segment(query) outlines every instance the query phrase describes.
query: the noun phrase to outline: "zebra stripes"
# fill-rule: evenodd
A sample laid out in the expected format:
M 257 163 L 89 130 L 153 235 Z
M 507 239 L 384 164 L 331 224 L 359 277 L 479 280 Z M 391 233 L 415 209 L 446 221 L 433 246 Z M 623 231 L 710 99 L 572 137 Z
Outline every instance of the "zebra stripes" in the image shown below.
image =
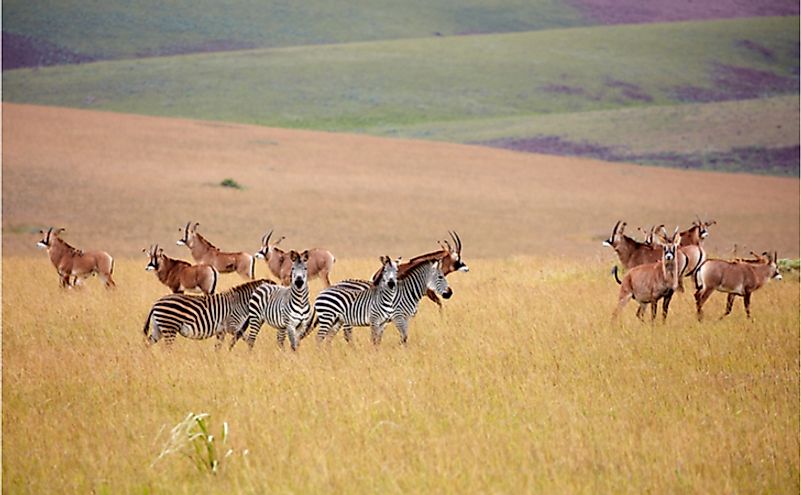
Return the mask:
M 381 260 L 383 266 L 373 286 L 368 289 L 359 289 L 353 280 L 333 285 L 320 292 L 314 304 L 314 309 L 317 316 L 315 325 L 320 325 L 317 334 L 318 341 L 322 341 L 327 337 L 333 337 L 340 327 L 371 326 L 373 343 L 379 343 L 384 327 L 389 320 L 394 309 L 397 290 L 397 262 L 382 255 Z
M 255 290 L 262 284 L 274 284 L 271 280 L 262 279 L 245 283 L 223 292 L 208 296 L 195 296 L 183 294 L 171 294 L 163 297 L 156 301 L 151 309 L 144 326 L 144 334 L 150 344 L 156 344 L 163 336 L 168 346 L 172 344 L 177 333 L 187 338 L 200 340 L 216 336 L 218 340 L 216 347 L 222 346 L 226 331 L 232 333 L 240 326 L 247 316 L 249 300 Z M 152 332 L 148 333 L 152 326 Z
M 309 256 L 307 250 L 300 254 L 291 250 L 289 254 L 292 264 L 289 287 L 265 284 L 259 287 L 250 298 L 249 303 L 248 315 L 234 337 L 230 346 L 232 348 L 239 338 L 244 338 L 252 349 L 261 326 L 265 323 L 277 329 L 277 343 L 282 347 L 287 335 L 289 336 L 290 344 L 293 351 L 297 349 L 299 338 L 303 338 L 309 330 L 312 318 L 309 296 L 307 263 Z
M 419 304 L 427 289 L 431 289 L 438 295 L 447 299 L 451 297 L 452 293 L 442 269 L 441 261 L 433 260 L 422 260 L 406 269 L 404 274 L 398 278 L 398 288 L 391 319 L 400 333 L 401 344 L 407 343 L 409 322 L 417 313 Z M 355 290 L 364 290 L 370 287 L 370 282 L 353 280 L 346 283 Z M 343 331 L 346 341 L 350 342 L 351 338 L 352 328 L 344 325 Z

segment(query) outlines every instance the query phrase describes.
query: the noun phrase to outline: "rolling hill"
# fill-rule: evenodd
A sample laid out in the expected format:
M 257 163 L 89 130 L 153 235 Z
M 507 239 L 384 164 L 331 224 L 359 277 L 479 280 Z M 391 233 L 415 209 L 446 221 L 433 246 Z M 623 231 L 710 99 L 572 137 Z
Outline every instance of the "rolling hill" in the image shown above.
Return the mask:
M 118 61 L 3 72 L 5 101 L 277 126 L 480 143 L 528 151 L 574 154 L 583 145 L 599 158 L 690 167 L 777 173 L 797 176 L 797 105 L 790 100 L 773 100 L 774 96 L 798 96 L 798 50 L 797 17 L 788 17 L 565 29 L 509 34 L 315 46 Z M 687 120 L 695 121 L 689 128 L 704 129 L 703 145 L 688 149 L 681 141 Z M 744 122 L 737 140 L 725 128 L 732 122 Z M 656 136 L 662 144 L 646 150 L 630 143 L 654 142 Z M 711 125 L 693 116 L 711 115 Z M 628 122 L 625 135 L 619 132 L 621 120 Z M 743 105 L 715 103 L 747 100 Z M 744 114 L 753 112 L 758 118 L 743 119 Z
M 287 248 L 328 247 L 339 257 L 370 257 L 386 254 L 410 256 L 433 249 L 450 228 L 458 231 L 464 240 L 466 257 L 504 258 L 530 254 L 613 261 L 614 253 L 600 245 L 617 219 L 626 219 L 631 227 L 660 223 L 687 226 L 697 214 L 718 220 L 707 246 L 713 254 L 728 255 L 736 242 L 741 251 L 775 249 L 784 257 L 798 257 L 799 217 L 799 183 L 795 179 L 673 170 L 513 152 L 476 146 L 140 116 L 5 103 L 3 107 L 3 255 L 44 256 L 34 248 L 38 229 L 53 225 L 67 228 L 66 239 L 78 247 L 99 247 L 123 257 L 140 257 L 142 248 L 159 241 L 172 256 L 187 256 L 185 249 L 175 245 L 179 226 L 190 220 L 201 222 L 200 232 L 224 249 L 254 252 L 268 227 L 287 237 Z M 218 186 L 227 177 L 243 185 L 243 191 Z

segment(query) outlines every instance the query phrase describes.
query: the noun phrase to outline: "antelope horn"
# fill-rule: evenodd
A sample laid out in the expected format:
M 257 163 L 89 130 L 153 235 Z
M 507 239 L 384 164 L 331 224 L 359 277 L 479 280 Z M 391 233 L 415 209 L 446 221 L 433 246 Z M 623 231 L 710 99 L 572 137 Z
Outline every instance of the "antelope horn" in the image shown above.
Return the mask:
M 273 232 L 273 229 L 269 229 L 271 230 L 263 236 L 262 239 L 262 244 L 264 245 L 268 245 L 268 244 Z
M 774 263 L 777 263 L 778 262 L 778 258 L 777 251 L 774 251 L 774 260 L 773 258 Z
M 460 239 L 458 235 L 455 231 L 448 231 L 454 241 L 455 247 L 456 245 L 456 250 L 457 254 L 460 254 L 462 245 Z
M 454 252 L 450 243 L 446 240 L 443 241 L 447 247 L 447 250 L 450 252 Z
M 623 221 L 619 220 L 615 225 L 613 228 L 613 230 L 610 239 L 613 239 L 617 233 L 618 228 L 620 224 Z

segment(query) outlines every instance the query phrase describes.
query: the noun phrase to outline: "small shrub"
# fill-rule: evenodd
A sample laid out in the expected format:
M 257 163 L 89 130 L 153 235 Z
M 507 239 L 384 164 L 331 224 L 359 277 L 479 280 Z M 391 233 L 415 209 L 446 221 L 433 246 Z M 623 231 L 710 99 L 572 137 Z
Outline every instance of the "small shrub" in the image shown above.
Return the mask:
M 794 259 L 779 259 L 778 264 L 779 270 L 783 272 L 798 272 L 801 268 L 801 260 L 797 259 L 793 260 Z
M 232 178 L 226 178 L 220 182 L 220 186 L 225 187 L 232 188 L 240 190 L 244 188 L 242 186 Z

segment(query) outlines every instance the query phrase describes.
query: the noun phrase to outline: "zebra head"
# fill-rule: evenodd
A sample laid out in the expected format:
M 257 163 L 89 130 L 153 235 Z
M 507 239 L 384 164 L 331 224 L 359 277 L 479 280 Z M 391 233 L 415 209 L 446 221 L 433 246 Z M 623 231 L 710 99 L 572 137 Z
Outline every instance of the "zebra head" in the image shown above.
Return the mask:
M 393 260 L 388 256 L 381 256 L 380 260 L 383 266 L 381 271 L 377 273 L 373 281 L 374 285 L 386 287 L 390 290 L 395 290 L 397 286 L 398 270 L 398 264 L 401 259 Z
M 307 264 L 309 256 L 308 250 L 307 250 L 300 254 L 293 250 L 288 254 L 292 263 L 291 274 L 290 280 L 292 285 L 299 290 L 303 288 L 307 284 L 308 276 Z
M 441 260 L 432 264 L 432 269 L 427 281 L 427 288 L 433 290 L 436 294 L 441 296 L 446 299 L 448 299 L 452 296 L 453 292 L 448 283 L 442 268 L 442 261 Z

